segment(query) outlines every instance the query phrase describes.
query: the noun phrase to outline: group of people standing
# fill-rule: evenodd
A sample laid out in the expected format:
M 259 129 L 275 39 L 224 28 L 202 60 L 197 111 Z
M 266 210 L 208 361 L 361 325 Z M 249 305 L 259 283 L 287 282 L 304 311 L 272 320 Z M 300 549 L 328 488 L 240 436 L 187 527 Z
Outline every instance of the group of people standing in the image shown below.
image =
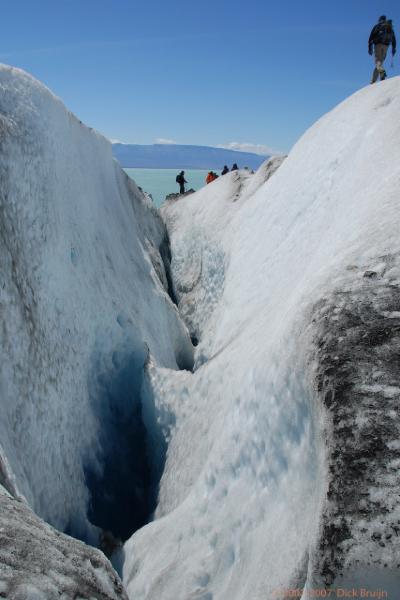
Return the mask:
M 206 177 L 206 184 L 210 183 L 219 177 L 214 171 L 209 171 Z M 230 172 L 226 164 L 221 172 L 222 176 Z M 234 171 L 238 170 L 238 164 L 234 163 L 230 171 Z
M 185 178 L 185 171 L 181 171 L 176 177 L 176 181 L 180 188 L 179 194 L 185 194 L 185 184 L 188 183 Z M 209 171 L 206 177 L 206 184 L 210 183 L 219 177 L 214 171 Z M 231 171 L 237 171 L 238 167 L 237 163 L 234 163 L 230 171 L 226 164 L 221 172 L 221 175 L 224 175 Z

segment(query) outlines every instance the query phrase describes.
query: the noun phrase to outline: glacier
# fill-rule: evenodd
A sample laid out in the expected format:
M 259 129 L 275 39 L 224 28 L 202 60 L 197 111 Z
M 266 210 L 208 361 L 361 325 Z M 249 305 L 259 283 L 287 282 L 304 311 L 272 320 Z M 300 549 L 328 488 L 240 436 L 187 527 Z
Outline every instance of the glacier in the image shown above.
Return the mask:
M 399 586 L 399 391 L 399 214 L 398 205 L 400 120 L 399 78 L 360 91 L 318 121 L 295 146 L 288 157 L 266 162 L 253 177 L 243 172 L 227 174 L 195 194 L 166 202 L 161 209 L 171 238 L 173 288 L 180 312 L 196 342 L 194 373 L 184 374 L 158 366 L 155 359 L 146 364 L 146 389 L 168 448 L 154 522 L 135 533 L 125 546 L 124 579 L 130 598 L 258 599 L 293 596 L 305 598 L 355 586 L 372 591 L 379 586 L 395 599 Z
M 16 600 L 67 598 L 196 600 L 306 598 L 340 589 L 382 589 L 394 600 L 400 583 L 399 421 L 400 267 L 398 189 L 400 178 L 399 77 L 361 90 L 319 120 L 286 156 L 267 160 L 254 175 L 244 171 L 229 173 L 199 191 L 166 201 L 160 212 L 112 158 L 111 144 L 72 115 L 50 91 L 21 70 L 0 66 L 0 86 L 1 403 L 0 436 L 0 596 Z M 116 537 L 123 585 L 103 554 L 83 542 L 100 547 L 107 531 Z
M 193 366 L 193 351 L 189 336 L 168 293 L 168 279 L 162 256 L 169 249 L 165 226 L 149 198 L 128 178 L 113 159 L 111 144 L 68 112 L 60 100 L 38 82 L 18 69 L 0 66 L 0 135 L 1 361 L 0 484 L 17 500 L 25 502 L 40 518 L 61 531 L 98 546 L 104 531 L 111 531 L 122 541 L 147 521 L 153 509 L 140 392 L 143 368 L 149 350 L 160 364 L 173 369 Z M 11 584 L 12 574 L 6 567 L 8 558 L 0 552 L 0 581 Z M 16 536 L 18 551 L 24 552 L 23 537 Z M 24 580 L 18 577 L 18 586 L 24 585 Z M 19 599 L 17 587 L 12 593 Z

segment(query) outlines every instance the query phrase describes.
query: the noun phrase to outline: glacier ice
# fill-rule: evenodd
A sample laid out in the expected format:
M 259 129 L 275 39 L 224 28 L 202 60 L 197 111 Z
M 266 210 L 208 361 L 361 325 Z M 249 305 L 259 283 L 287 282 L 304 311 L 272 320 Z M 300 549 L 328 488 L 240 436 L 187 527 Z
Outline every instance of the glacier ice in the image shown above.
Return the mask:
M 0 597 L 12 600 L 54 600 L 74 598 L 95 598 L 99 600 L 127 600 L 122 584 L 103 554 L 99 551 L 56 531 L 36 516 L 25 503 L 13 498 L 0 486 L 1 509 L 0 514 Z
M 303 599 L 318 588 L 382 585 L 394 600 L 399 581 L 399 397 L 400 267 L 398 193 L 400 166 L 399 78 L 360 91 L 317 122 L 286 157 L 270 159 L 253 175 L 244 171 L 229 173 L 196 193 L 168 200 L 161 211 L 165 224 L 149 200 L 112 160 L 110 144 L 77 120 L 46 88 L 19 70 L 1 66 L 0 71 L 0 277 L 1 335 L 0 502 L 1 506 L 0 593 L 11 598 L 73 596 L 77 583 L 98 598 L 126 597 L 120 583 L 102 554 L 52 529 L 50 525 L 96 544 L 100 529 L 112 528 L 121 538 L 139 527 L 121 550 L 123 580 L 129 598 L 176 600 L 264 599 L 293 588 L 304 590 Z M 34 561 L 24 561 L 28 544 L 37 555 Z M 155 517 L 144 526 L 152 509 Z
M 171 238 L 172 276 L 178 306 L 191 334 L 197 341 L 194 373 L 181 374 L 150 361 L 146 370 L 146 386 L 161 427 L 159 433 L 168 444 L 154 521 L 135 533 L 125 545 L 124 581 L 131 598 L 266 599 L 294 588 L 304 590 L 304 599 L 316 590 L 362 582 L 360 574 L 368 572 L 364 587 L 382 581 L 394 599 L 399 577 L 399 477 L 398 374 L 399 330 L 399 230 L 398 185 L 400 179 L 399 140 L 400 79 L 396 78 L 376 87 L 363 89 L 326 115 L 306 133 L 283 162 L 265 164 L 255 176 L 242 172 L 227 174 L 195 194 L 167 202 L 161 209 Z
M 124 540 L 149 517 L 150 466 L 146 464 L 146 439 L 141 414 L 141 383 L 145 361 L 149 350 L 159 364 L 174 369 L 192 367 L 192 350 L 189 336 L 168 293 L 168 284 L 162 257 L 167 241 L 165 226 L 149 198 L 126 176 L 112 157 L 111 144 L 72 115 L 50 91 L 21 70 L 0 65 L 0 255 L 1 354 L 0 483 L 15 498 L 28 504 L 38 516 L 61 531 L 98 545 L 101 529 L 109 529 Z M 22 541 L 15 552 L 23 551 Z

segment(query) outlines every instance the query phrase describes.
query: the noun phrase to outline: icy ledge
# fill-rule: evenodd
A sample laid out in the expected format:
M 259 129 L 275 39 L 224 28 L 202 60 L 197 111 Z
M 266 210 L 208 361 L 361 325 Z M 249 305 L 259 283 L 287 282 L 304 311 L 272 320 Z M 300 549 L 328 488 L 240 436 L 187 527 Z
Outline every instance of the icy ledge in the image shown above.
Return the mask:
M 400 507 L 399 484 L 400 444 L 399 417 L 400 381 L 398 362 L 400 343 L 400 260 L 398 191 L 400 179 L 400 82 L 397 78 L 360 91 L 312 126 L 273 176 L 274 163 L 266 163 L 254 177 L 243 172 L 226 175 L 195 194 L 165 203 L 162 211 L 171 237 L 173 291 L 192 337 L 197 339 L 194 373 L 177 373 L 148 360 L 145 391 L 160 425 L 159 436 L 168 445 L 155 521 L 138 531 L 125 545 L 124 581 L 131 599 L 265 600 L 277 597 L 328 595 L 328 590 L 362 590 L 396 600 L 400 585 Z

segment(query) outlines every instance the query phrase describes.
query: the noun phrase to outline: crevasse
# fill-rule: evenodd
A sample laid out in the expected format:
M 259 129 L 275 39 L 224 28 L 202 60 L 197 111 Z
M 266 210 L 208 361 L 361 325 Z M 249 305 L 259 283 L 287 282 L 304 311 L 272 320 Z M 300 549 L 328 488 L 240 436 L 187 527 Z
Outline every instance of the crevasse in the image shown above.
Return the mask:
M 394 596 L 398 587 L 398 427 L 399 269 L 397 183 L 399 179 L 399 79 L 361 90 L 322 119 L 306 133 L 284 162 L 280 159 L 264 164 L 254 176 L 244 172 L 228 174 L 196 193 L 165 205 L 162 212 L 171 243 L 171 271 L 164 267 L 169 260 L 165 225 L 150 201 L 112 160 L 109 142 L 77 121 L 47 89 L 20 70 L 0 67 L 0 114 L 1 378 L 0 460 L 1 494 L 0 592 L 14 600 L 29 592 L 52 600 L 62 593 L 71 598 L 84 589 L 84 597 L 125 598 L 125 592 L 101 554 L 48 528 L 39 518 L 96 545 L 104 528 L 125 539 L 136 528 L 123 547 L 123 579 L 129 598 L 265 599 L 294 588 L 309 590 L 379 584 Z M 34 559 L 25 561 L 27 546 Z M 191 338 L 198 341 L 193 357 Z

